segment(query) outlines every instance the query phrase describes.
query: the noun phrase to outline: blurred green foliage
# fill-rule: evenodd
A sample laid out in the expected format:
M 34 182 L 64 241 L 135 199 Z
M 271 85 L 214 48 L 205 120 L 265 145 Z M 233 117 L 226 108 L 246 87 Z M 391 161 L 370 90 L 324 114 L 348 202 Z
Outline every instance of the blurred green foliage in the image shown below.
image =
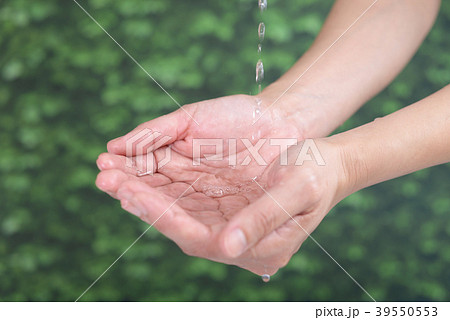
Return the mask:
M 98 154 L 105 151 L 105 141 L 123 134 L 139 123 L 172 111 L 177 106 L 71 1 L 43 1 L 9 0 L 0 5 L 0 151 L 0 301 L 75 300 L 148 226 L 122 210 L 118 203 L 96 189 L 94 183 L 97 172 L 95 161 Z M 450 230 L 449 165 L 444 165 L 415 173 L 354 194 L 332 211 L 313 235 L 377 300 L 450 300 Z M 204 0 L 93 0 L 80 2 L 179 102 L 186 103 L 224 95 L 254 92 L 254 69 L 257 39 L 256 28 L 259 17 L 255 0 L 208 1 Z M 248 272 L 237 268 L 186 256 L 172 243 L 151 229 L 81 300 L 172 301 L 242 300 L 247 301 L 369 300 L 366 295 L 311 241 L 306 241 L 299 253 L 267 284 Z M 450 25 L 450 3 L 445 1 L 435 27 L 413 60 L 393 84 L 369 103 L 339 130 L 345 130 L 397 110 L 441 88 L 450 81 L 450 43 L 447 35 Z M 267 83 L 279 77 L 311 45 L 333 1 L 294 0 L 290 1 L 271 0 L 264 18 L 267 32 L 264 50 Z

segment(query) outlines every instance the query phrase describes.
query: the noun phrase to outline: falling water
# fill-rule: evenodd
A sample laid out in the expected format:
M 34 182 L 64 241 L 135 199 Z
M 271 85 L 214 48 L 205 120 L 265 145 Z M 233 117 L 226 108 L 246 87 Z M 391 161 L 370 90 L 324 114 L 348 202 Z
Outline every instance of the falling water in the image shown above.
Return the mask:
M 262 45 L 265 35 L 265 30 L 266 28 L 264 22 L 261 21 L 258 26 L 258 36 L 259 42 L 257 47 L 258 59 L 256 66 L 256 83 L 258 87 L 258 94 L 261 93 L 261 85 L 264 78 L 264 68 L 262 60 Z M 253 123 L 259 119 L 261 111 L 261 101 L 258 97 L 257 101 L 257 105 L 254 110 L 253 115 Z M 258 0 L 258 4 L 261 14 L 262 19 L 262 14 L 267 8 L 267 0 Z M 266 273 L 261 276 L 263 282 L 270 282 L 270 275 Z M 254 135 L 252 133 L 252 140 L 254 139 Z M 260 134 L 258 130 L 258 138 Z
M 267 7 L 267 0 L 258 0 L 258 4 L 261 11 L 264 11 Z
M 261 83 L 264 78 L 264 68 L 263 63 L 261 59 L 259 59 L 256 66 L 256 81 L 258 85 L 258 93 L 261 93 Z
M 258 93 L 262 92 L 261 91 L 261 84 L 264 78 L 264 68 L 263 63 L 261 58 L 262 52 L 262 43 L 264 39 L 265 35 L 265 25 L 262 21 L 258 25 L 258 37 L 259 41 L 257 49 L 258 56 L 258 60 L 256 66 L 256 82 L 258 86 Z M 258 4 L 261 14 L 267 7 L 267 0 L 258 0 Z
M 262 59 L 262 45 L 265 35 L 265 24 L 261 21 L 258 25 L 258 30 L 257 28 L 259 42 L 257 47 L 258 59 L 256 65 L 256 82 L 258 90 L 258 94 L 261 93 L 262 87 L 262 82 L 264 78 L 264 67 Z M 256 105 L 254 108 L 253 113 L 253 124 L 259 119 L 261 112 L 261 101 L 258 97 Z M 267 0 L 258 0 L 258 6 L 261 13 L 261 19 L 262 17 L 262 13 L 266 10 L 267 6 Z M 252 133 L 252 140 L 255 140 L 255 135 Z M 259 137 L 259 132 L 258 135 Z

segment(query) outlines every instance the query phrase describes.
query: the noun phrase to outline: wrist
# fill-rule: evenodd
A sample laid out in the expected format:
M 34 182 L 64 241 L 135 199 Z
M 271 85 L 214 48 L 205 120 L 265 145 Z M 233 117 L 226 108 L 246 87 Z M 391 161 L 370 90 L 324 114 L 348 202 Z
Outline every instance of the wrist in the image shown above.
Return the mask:
M 330 114 L 332 107 L 336 112 L 342 108 L 335 102 L 331 103 L 330 96 L 320 94 L 314 89 L 306 85 L 296 85 L 295 88 L 289 88 L 289 85 L 277 81 L 265 88 L 257 97 L 263 101 L 263 107 L 271 114 L 273 118 L 282 118 L 302 129 L 303 134 L 302 139 L 309 138 L 317 138 L 324 137 L 328 135 L 346 120 L 346 117 Z
M 341 199 L 339 201 L 353 193 L 366 187 L 369 185 L 369 170 L 365 160 L 363 157 L 363 152 L 360 151 L 357 145 L 358 139 L 349 139 L 349 135 L 343 137 L 341 133 L 333 136 L 326 138 L 327 142 L 332 145 L 336 152 L 336 156 L 339 160 L 340 166 L 339 185 L 340 195 Z
M 347 174 L 346 166 L 346 159 L 341 146 L 328 138 L 319 138 L 308 141 L 301 142 L 290 150 L 292 159 L 295 159 L 295 168 L 299 170 L 303 173 L 309 173 L 310 177 L 300 179 L 299 181 L 310 181 L 312 185 L 310 187 L 314 192 L 326 206 L 328 211 L 343 199 L 352 193 L 353 182 Z M 304 162 L 298 163 L 299 159 L 304 159 L 300 157 L 306 156 L 311 161 L 303 160 Z M 300 188 L 304 183 L 299 183 Z

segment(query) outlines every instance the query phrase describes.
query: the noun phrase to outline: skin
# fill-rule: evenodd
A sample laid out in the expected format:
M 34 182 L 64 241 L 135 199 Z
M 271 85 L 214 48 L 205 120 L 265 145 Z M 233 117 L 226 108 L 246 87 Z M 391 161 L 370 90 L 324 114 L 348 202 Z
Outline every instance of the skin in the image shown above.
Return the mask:
M 322 54 L 374 1 L 337 0 L 313 46 L 286 74 L 256 97 L 242 95 L 226 97 L 192 104 L 165 116 L 144 123 L 126 135 L 108 143 L 108 152 L 100 155 L 97 163 L 101 171 L 96 182 L 98 187 L 120 201 L 123 208 L 150 224 L 174 241 L 187 254 L 236 265 L 258 274 L 272 274 L 285 265 L 333 206 L 349 194 L 367 186 L 425 167 L 448 161 L 449 151 L 441 137 L 448 137 L 448 105 L 445 101 L 448 89 L 394 114 L 370 124 L 330 138 L 319 138 L 327 135 L 390 82 L 409 60 L 431 27 L 439 7 L 439 1 L 403 0 L 394 1 L 380 0 L 322 56 Z M 313 161 L 306 161 L 300 166 L 294 164 L 303 144 L 292 146 L 287 152 L 288 165 L 280 165 L 280 148 L 266 143 L 259 151 L 267 165 L 260 165 L 253 161 L 246 165 L 241 162 L 250 154 L 240 139 L 245 138 L 255 144 L 263 138 L 294 138 L 300 141 L 306 138 L 314 138 L 326 165 L 320 167 Z M 165 145 L 145 150 L 153 161 L 152 175 L 138 177 L 136 169 L 126 166 L 126 141 L 145 128 L 160 132 L 171 138 Z M 224 140 L 223 161 L 204 161 L 193 166 L 192 139 L 217 138 Z M 237 137 L 237 165 L 230 168 L 228 142 Z M 170 146 L 173 158 L 166 166 L 160 166 L 166 150 Z M 229 191 L 219 196 L 210 186 L 228 187 Z M 417 140 L 421 141 L 423 156 L 416 156 Z M 262 113 L 261 117 L 252 117 L 259 101 Z M 215 152 L 214 148 L 202 148 L 202 156 Z M 309 70 L 300 80 L 295 82 L 305 70 Z M 139 155 L 138 150 L 133 150 L 133 156 Z M 424 117 L 430 121 L 418 121 Z
M 193 166 L 192 149 L 192 138 L 224 138 L 224 154 L 228 155 L 228 139 L 241 137 L 246 138 L 254 144 L 258 140 L 271 137 L 302 137 L 302 132 L 298 129 L 298 124 L 284 117 L 280 109 L 274 109 L 271 114 L 271 118 L 266 117 L 258 122 L 257 133 L 251 125 L 253 117 L 253 107 L 257 106 L 257 98 L 246 96 L 233 96 L 184 106 L 185 110 L 194 116 L 199 125 L 195 124 L 183 110 L 179 110 L 167 116 L 170 120 L 163 117 L 151 121 L 142 125 L 126 136 L 108 144 L 109 153 L 100 154 L 97 163 L 101 171 L 97 179 L 97 186 L 115 198 L 120 199 L 123 207 L 151 225 L 169 206 L 170 208 L 158 222 L 155 227 L 177 243 L 185 253 L 227 263 L 232 263 L 261 274 L 269 272 L 273 273 L 277 270 L 271 266 L 271 261 L 284 254 L 284 248 L 290 243 L 289 236 L 276 232 L 265 241 L 278 252 L 266 253 L 266 263 L 260 261 L 261 253 L 268 248 L 263 242 L 258 250 L 249 251 L 248 256 L 242 256 L 239 261 L 217 252 L 220 233 L 235 215 L 259 200 L 264 193 L 251 179 L 257 175 L 259 183 L 265 184 L 271 181 L 268 177 L 269 165 L 257 165 L 254 160 L 245 166 L 240 164 L 250 154 L 239 139 L 237 145 L 237 166 L 230 168 L 227 157 L 222 161 L 204 161 L 198 166 Z M 125 141 L 141 130 L 148 128 L 157 131 L 162 130 L 167 123 L 173 123 L 172 131 L 165 129 L 164 133 L 171 136 L 172 159 L 164 168 L 154 167 L 156 174 L 138 177 L 136 169 L 126 167 L 125 146 L 121 141 Z M 258 151 L 268 164 L 278 158 L 280 147 L 266 144 Z M 229 127 L 224 126 L 222 132 L 216 123 L 210 121 L 215 118 L 227 119 L 239 130 L 230 138 Z M 219 197 L 206 190 L 212 186 L 225 186 L 233 189 L 230 194 Z M 165 154 L 165 146 L 148 155 L 156 158 L 156 165 Z M 215 151 L 202 148 L 202 153 L 211 153 Z M 172 206 L 171 205 L 182 193 L 183 197 Z M 235 116 L 246 109 L 245 116 Z M 142 206 L 138 200 L 141 196 L 144 200 Z M 257 255 L 258 260 L 251 257 Z

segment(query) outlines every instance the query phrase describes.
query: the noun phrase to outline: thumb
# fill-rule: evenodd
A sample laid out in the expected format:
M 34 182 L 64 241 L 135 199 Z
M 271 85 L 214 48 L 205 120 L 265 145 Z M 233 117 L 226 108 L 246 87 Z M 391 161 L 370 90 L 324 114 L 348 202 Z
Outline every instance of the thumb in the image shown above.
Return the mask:
M 271 232 L 279 227 L 299 213 L 307 209 L 311 202 L 308 198 L 307 194 L 299 195 L 299 183 L 293 184 L 293 179 L 288 179 L 292 182 L 287 181 L 283 184 L 279 184 L 267 190 L 259 184 L 264 193 L 260 198 L 236 214 L 230 221 L 219 237 L 220 245 L 225 255 L 231 258 L 235 258 L 239 256 Z
M 183 110 L 179 109 L 171 113 L 146 122 L 138 126 L 133 130 L 124 136 L 117 138 L 108 142 L 107 146 L 108 152 L 119 155 L 134 156 L 151 152 L 165 145 L 168 145 L 178 140 L 183 139 L 193 119 Z

